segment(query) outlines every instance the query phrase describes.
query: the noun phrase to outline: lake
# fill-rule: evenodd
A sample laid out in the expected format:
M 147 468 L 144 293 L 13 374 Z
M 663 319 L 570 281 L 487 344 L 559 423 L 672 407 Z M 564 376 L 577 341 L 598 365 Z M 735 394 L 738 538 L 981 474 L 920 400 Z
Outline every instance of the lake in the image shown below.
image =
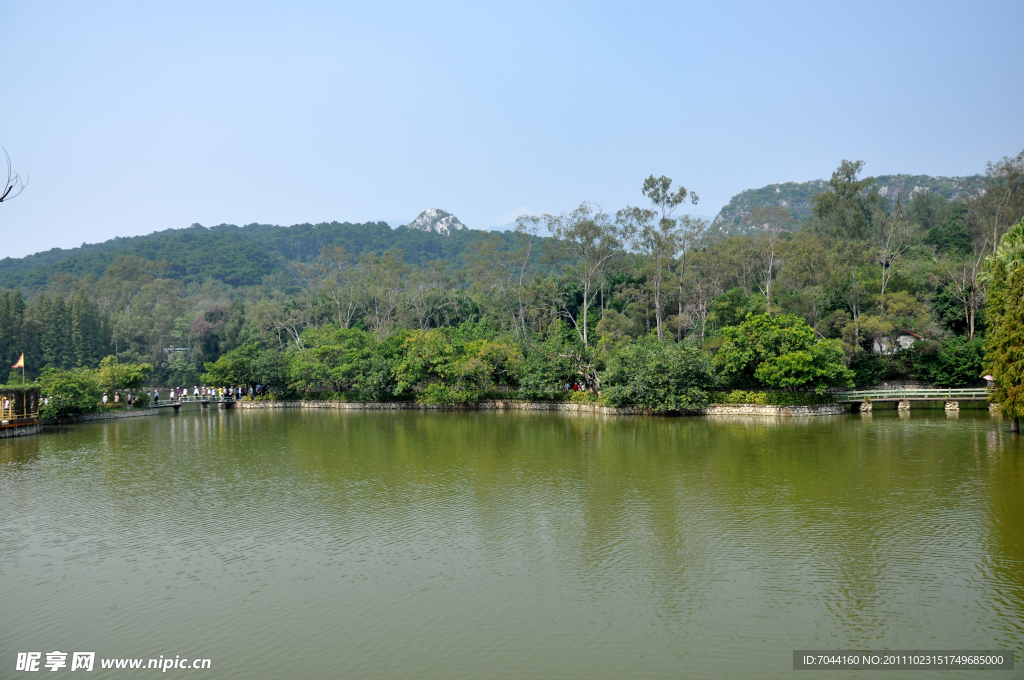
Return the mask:
M 625 417 L 519 412 L 198 411 L 53 428 L 41 435 L 0 441 L 0 677 L 11 677 L 18 652 L 96 651 L 94 678 L 132 676 L 131 672 L 99 669 L 101 658 L 210 658 L 211 668 L 194 674 L 204 678 L 791 678 L 793 649 L 1009 649 L 1024 650 L 1024 448 L 1005 423 L 980 410 L 949 418 L 940 410 L 798 419 Z M 831 672 L 800 677 L 951 677 L 944 672 Z M 989 671 L 983 677 L 1018 677 L 1018 671 Z

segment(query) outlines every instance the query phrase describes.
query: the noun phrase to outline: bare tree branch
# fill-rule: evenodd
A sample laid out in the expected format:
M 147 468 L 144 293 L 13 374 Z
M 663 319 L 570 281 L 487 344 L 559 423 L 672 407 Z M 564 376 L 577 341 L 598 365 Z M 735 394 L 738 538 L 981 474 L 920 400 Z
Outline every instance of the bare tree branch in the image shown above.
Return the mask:
M 12 165 L 9 155 L 4 148 L 0 147 L 3 151 L 7 166 L 7 178 L 2 190 L 0 190 L 0 202 L 8 201 L 18 196 L 28 184 L 28 177 L 26 176 L 23 180 L 18 173 L 13 172 Z

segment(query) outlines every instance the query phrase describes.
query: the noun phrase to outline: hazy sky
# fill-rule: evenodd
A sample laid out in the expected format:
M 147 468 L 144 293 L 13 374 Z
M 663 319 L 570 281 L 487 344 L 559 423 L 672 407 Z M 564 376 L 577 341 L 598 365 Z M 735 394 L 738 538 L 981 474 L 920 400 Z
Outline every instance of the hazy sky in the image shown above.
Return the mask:
M 0 205 L 0 257 L 191 225 L 410 219 L 428 206 L 449 210 L 474 229 L 507 223 L 521 212 L 559 212 L 590 199 L 610 210 L 644 201 L 639 190 L 644 176 L 664 173 L 701 195 L 695 213 L 713 215 L 733 194 L 750 187 L 827 177 L 843 158 L 864 159 L 868 173 L 972 174 L 1024 147 L 1024 80 L 1019 32 L 1024 23 L 1024 2 L 585 3 L 191 2 L 0 2 L 0 142 L 30 183 L 20 198 Z

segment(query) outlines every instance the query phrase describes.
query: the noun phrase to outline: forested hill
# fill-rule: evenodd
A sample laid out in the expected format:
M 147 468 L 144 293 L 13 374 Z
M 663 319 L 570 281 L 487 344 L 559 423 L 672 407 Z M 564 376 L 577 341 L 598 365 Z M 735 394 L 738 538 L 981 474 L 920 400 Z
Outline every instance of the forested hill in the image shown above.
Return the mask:
M 134 255 L 152 263 L 152 274 L 189 283 L 212 278 L 234 286 L 260 285 L 265 277 L 288 272 L 288 263 L 313 261 L 327 246 L 343 246 L 352 257 L 361 253 L 400 249 L 410 264 L 423 264 L 435 259 L 443 259 L 453 267 L 461 266 L 466 251 L 475 241 L 492 233 L 470 229 L 454 230 L 448 235 L 401 227 L 393 230 L 384 222 L 358 224 L 332 222 L 314 225 L 304 224 L 287 227 L 253 224 L 242 227 L 223 225 L 207 228 L 197 224 L 185 229 L 173 229 L 135 237 L 123 237 L 70 249 L 53 249 L 21 258 L 0 259 L 0 288 L 22 288 L 32 291 L 46 286 L 55 275 L 100 277 L 120 255 Z
M 70 249 L 56 248 L 24 257 L 0 259 L 0 288 L 21 288 L 30 293 L 48 286 L 55 276 L 100 278 L 117 257 L 133 254 L 150 263 L 150 273 L 156 277 L 175 279 L 187 284 L 212 279 L 234 286 L 259 286 L 269 275 L 279 285 L 293 274 L 288 264 L 315 260 L 326 246 L 343 246 L 352 258 L 362 253 L 400 249 L 408 263 L 421 265 L 435 259 L 443 259 L 451 270 L 463 266 L 470 245 L 493 232 L 454 228 L 447 234 L 405 227 L 392 229 L 384 222 L 354 224 L 333 222 L 285 227 L 259 224 L 205 227 L 196 224 L 184 229 L 173 229 L 135 237 L 123 237 Z M 762 206 L 782 206 L 800 223 L 811 215 L 812 198 L 828 188 L 826 179 L 807 182 L 787 182 L 749 190 L 734 196 L 713 221 L 712 230 L 726 236 L 745 233 L 750 224 L 745 221 L 752 210 Z M 916 192 L 929 191 L 950 200 L 979 193 L 987 179 L 981 175 L 953 178 L 907 175 L 877 176 L 874 187 L 880 195 L 892 197 L 902 189 L 908 202 Z M 503 237 L 510 242 L 512 233 L 504 232 Z
M 828 189 L 828 180 L 816 180 L 807 182 L 790 182 L 768 185 L 758 189 L 750 189 L 737 194 L 721 210 L 711 225 L 713 229 L 725 235 L 744 233 L 750 225 L 746 218 L 756 207 L 777 206 L 785 208 L 799 223 L 812 215 L 812 198 Z M 986 177 L 982 175 L 963 177 L 940 177 L 901 174 L 877 176 L 874 187 L 880 195 L 893 198 L 902 190 L 905 202 L 910 200 L 914 194 L 924 191 L 934 192 L 946 199 L 955 199 L 976 193 L 986 186 Z

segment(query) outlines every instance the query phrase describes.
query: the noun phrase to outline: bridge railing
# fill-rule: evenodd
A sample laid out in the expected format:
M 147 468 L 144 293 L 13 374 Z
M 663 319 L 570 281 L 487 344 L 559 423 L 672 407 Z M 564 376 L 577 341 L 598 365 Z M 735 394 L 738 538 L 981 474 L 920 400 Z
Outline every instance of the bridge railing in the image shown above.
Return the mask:
M 898 400 L 947 400 L 951 401 L 964 400 L 984 400 L 988 398 L 988 390 L 984 388 L 909 388 L 905 389 L 838 391 L 831 394 L 838 401 L 859 400 L 885 401 Z
M 182 404 L 206 402 L 211 403 L 220 403 L 237 401 L 234 397 L 228 396 L 200 396 L 188 395 L 190 396 L 160 398 L 159 405 L 178 405 Z

